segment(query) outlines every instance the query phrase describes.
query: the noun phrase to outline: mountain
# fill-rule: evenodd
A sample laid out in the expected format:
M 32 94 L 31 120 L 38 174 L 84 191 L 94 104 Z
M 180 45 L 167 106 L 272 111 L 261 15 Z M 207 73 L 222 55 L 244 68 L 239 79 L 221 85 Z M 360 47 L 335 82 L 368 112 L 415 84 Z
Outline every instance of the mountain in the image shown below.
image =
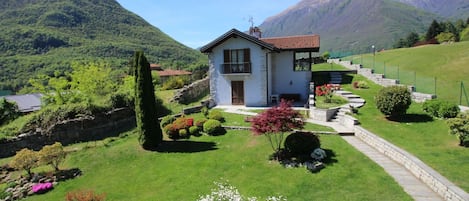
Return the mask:
M 438 0 L 395 0 L 403 3 L 408 4 L 420 9 L 440 15 L 447 18 L 460 19 L 467 19 L 469 16 L 469 0 L 452 0 L 448 1 Z
M 111 65 L 117 70 L 123 71 L 127 69 L 128 62 L 136 49 L 142 49 L 150 62 L 181 66 L 196 62 L 204 58 L 202 54 L 176 41 L 138 16 L 125 9 L 114 0 L 0 0 L 0 56 L 0 89 L 17 89 L 26 84 L 28 79 L 38 73 L 53 74 L 55 70 L 63 73 L 70 70 L 70 62 L 77 62 L 103 60 Z
M 376 46 L 378 50 L 383 49 L 391 48 L 393 43 L 398 39 L 404 37 L 411 32 L 424 33 L 426 29 L 433 19 L 441 20 L 442 17 L 394 0 L 304 0 L 279 14 L 266 19 L 260 26 L 264 36 L 283 36 L 305 34 L 319 34 L 321 37 L 321 51 L 346 52 L 351 51 L 355 53 L 362 52 L 370 52 L 372 44 Z

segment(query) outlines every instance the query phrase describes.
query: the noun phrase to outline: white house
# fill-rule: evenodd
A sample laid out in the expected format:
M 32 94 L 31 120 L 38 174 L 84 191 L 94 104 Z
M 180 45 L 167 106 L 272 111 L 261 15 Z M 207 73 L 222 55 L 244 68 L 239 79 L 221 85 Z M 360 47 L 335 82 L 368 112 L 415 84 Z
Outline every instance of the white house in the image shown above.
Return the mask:
M 233 29 L 201 48 L 201 52 L 206 53 L 209 58 L 210 92 L 211 97 L 217 105 L 267 106 L 278 101 L 283 98 L 293 100 L 299 103 L 306 103 L 308 98 L 309 88 L 312 74 L 311 69 L 313 62 L 313 58 L 319 52 L 320 44 L 320 40 L 319 35 L 310 35 L 267 38 L 262 38 L 259 29 L 253 27 L 249 34 Z

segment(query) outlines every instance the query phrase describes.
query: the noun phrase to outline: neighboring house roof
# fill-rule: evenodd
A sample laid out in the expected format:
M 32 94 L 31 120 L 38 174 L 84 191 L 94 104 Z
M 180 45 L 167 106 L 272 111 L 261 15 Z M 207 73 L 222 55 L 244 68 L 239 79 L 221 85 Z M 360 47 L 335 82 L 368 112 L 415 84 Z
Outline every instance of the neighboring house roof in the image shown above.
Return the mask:
M 231 30 L 227 32 L 213 41 L 206 45 L 201 48 L 200 49 L 201 52 L 206 53 L 211 52 L 213 48 L 217 46 L 227 40 L 234 37 L 239 37 L 254 43 L 260 46 L 269 50 L 276 50 L 276 47 L 271 44 L 265 42 L 255 37 L 240 31 L 236 29 L 231 29 Z
M 309 49 L 317 49 L 317 51 L 319 51 L 320 45 L 320 39 L 319 35 L 303 35 L 301 36 L 293 36 L 281 37 L 265 38 L 261 38 L 260 40 L 273 45 L 278 48 L 284 50 L 288 50 Z
M 150 68 L 151 70 L 155 70 L 159 71 L 163 70 L 162 66 L 159 64 L 150 64 Z
M 191 75 L 192 73 L 188 71 L 180 70 L 179 70 L 166 69 L 161 71 L 156 71 L 159 76 L 162 77 L 176 76 L 187 75 Z
M 2 96 L 7 100 L 16 103 L 21 113 L 22 112 L 30 112 L 39 110 L 41 107 L 41 99 L 43 95 L 39 93 L 35 93 L 35 94 L 12 95 L 6 96 Z
M 263 38 L 259 38 L 252 36 L 248 34 L 235 29 L 232 29 L 208 44 L 204 46 L 200 49 L 201 52 L 206 53 L 211 52 L 213 48 L 217 46 L 227 40 L 234 37 L 239 37 L 245 39 L 258 45 L 269 50 L 275 51 L 288 50 L 302 50 L 319 51 L 320 45 L 320 39 L 319 35 L 311 35 L 293 36 L 281 37 Z

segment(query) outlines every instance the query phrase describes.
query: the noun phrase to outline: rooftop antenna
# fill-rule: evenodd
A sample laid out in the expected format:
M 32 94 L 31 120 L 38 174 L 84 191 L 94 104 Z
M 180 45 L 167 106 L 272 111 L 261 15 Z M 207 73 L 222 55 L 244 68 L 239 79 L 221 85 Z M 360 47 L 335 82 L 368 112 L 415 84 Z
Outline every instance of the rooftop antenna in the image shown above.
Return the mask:
M 254 26 L 254 21 L 252 16 L 249 16 L 249 20 L 248 20 L 251 24 L 251 28 L 255 27 Z

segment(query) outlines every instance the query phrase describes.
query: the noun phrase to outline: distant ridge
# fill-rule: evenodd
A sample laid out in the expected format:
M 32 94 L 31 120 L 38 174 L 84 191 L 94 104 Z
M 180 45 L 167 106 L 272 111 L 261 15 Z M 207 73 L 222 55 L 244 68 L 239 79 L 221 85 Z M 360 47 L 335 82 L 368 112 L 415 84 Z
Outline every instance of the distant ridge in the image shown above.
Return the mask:
M 461 15 L 461 19 L 466 19 L 469 14 L 469 0 L 456 0 L 452 1 L 430 0 L 303 0 L 293 6 L 288 8 L 282 12 L 267 19 L 260 25 L 263 35 L 267 37 L 276 36 L 283 36 L 303 34 L 317 34 L 321 35 L 321 51 L 337 51 L 367 52 L 371 51 L 371 46 L 374 45 L 379 49 L 387 49 L 391 48 L 395 41 L 406 36 L 410 32 L 424 33 L 433 19 L 441 21 L 448 20 L 452 13 L 464 12 L 466 15 Z M 434 12 L 438 7 L 445 8 L 436 13 Z

